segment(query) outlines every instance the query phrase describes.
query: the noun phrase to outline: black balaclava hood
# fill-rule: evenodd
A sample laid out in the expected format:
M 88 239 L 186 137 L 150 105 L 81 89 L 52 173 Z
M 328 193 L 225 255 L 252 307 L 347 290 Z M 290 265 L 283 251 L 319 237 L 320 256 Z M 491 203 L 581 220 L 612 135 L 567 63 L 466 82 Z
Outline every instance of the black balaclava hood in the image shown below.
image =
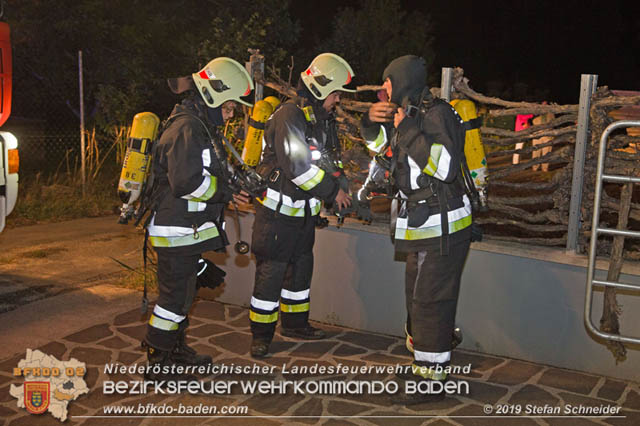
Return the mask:
M 211 108 L 206 105 L 199 94 L 191 76 L 187 76 L 183 77 L 173 78 L 167 80 L 170 90 L 177 95 L 188 91 L 192 91 L 192 95 L 182 101 L 182 105 L 195 109 L 202 118 L 206 118 L 210 125 L 219 126 L 224 124 L 221 107 Z
M 423 90 L 426 85 L 427 73 L 425 60 L 420 57 L 412 55 L 407 55 L 395 59 L 386 67 L 383 73 L 382 80 L 385 81 L 388 77 L 392 84 L 392 96 L 390 101 L 405 108 L 409 104 L 416 105 L 420 100 Z

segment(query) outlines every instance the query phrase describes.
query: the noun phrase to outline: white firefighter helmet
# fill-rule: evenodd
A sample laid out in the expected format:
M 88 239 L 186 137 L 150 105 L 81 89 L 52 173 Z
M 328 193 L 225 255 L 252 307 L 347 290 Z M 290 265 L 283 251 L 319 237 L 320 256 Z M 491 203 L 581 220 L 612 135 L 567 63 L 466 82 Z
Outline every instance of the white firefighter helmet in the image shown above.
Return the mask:
M 332 53 L 323 53 L 315 57 L 307 69 L 301 73 L 301 78 L 304 84 L 317 99 L 322 100 L 333 92 L 338 90 L 346 92 L 355 92 L 355 90 L 345 88 L 344 86 L 350 83 L 352 78 L 355 74 L 350 66 L 344 59 L 337 55 Z
M 219 57 L 211 61 L 197 73 L 192 74 L 194 82 L 200 94 L 207 105 L 212 108 L 218 107 L 228 100 L 233 100 L 250 107 L 254 105 L 241 99 L 241 97 L 249 95 L 254 88 L 253 82 L 248 72 L 243 66 L 233 59 L 226 57 Z

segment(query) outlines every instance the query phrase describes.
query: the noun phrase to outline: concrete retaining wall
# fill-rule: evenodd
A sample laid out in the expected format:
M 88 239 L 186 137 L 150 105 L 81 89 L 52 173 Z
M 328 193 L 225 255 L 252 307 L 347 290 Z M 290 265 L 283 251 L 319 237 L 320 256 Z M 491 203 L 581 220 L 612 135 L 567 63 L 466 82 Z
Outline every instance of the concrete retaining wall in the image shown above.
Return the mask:
M 532 248 L 504 243 L 473 243 L 464 271 L 456 323 L 463 329 L 464 339 L 461 348 L 603 375 L 640 381 L 640 347 L 629 348 L 627 361 L 617 365 L 607 348 L 587 333 L 582 320 L 586 277 L 586 257 L 568 255 L 561 250 L 538 247 Z M 350 224 L 341 228 L 331 227 L 318 231 L 316 235 L 314 275 L 311 292 L 311 318 L 318 321 L 392 335 L 402 335 L 405 317 L 404 296 L 404 263 L 394 259 L 393 247 L 384 229 Z M 253 285 L 255 258 L 235 254 L 231 248 L 227 255 L 216 254 L 210 257 L 221 263 L 228 274 L 224 291 L 219 300 L 248 307 Z M 622 330 L 623 334 L 640 336 L 640 293 L 628 293 L 617 297 L 623 307 Z M 250 241 L 253 215 L 247 214 L 241 218 L 244 239 Z M 640 276 L 633 267 L 626 267 L 622 282 L 640 283 Z M 594 323 L 598 325 L 602 304 L 602 291 L 594 295 Z M 236 231 L 230 220 L 227 224 L 229 237 L 234 243 Z

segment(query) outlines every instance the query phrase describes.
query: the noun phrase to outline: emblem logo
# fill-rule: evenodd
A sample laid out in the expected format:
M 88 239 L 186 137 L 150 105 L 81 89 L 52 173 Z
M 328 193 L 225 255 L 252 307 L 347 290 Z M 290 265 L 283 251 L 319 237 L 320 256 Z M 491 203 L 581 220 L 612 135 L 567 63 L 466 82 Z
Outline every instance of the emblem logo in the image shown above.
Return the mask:
M 50 382 L 34 382 L 24 381 L 24 403 L 27 411 L 33 414 L 41 414 L 47 411 L 50 401 Z

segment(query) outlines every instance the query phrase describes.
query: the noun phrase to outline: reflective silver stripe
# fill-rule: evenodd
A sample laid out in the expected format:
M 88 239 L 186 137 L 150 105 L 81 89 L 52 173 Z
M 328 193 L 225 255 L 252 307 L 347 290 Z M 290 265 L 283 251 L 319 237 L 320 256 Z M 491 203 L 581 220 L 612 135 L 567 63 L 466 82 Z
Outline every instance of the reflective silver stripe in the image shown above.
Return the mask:
M 190 212 L 200 212 L 205 210 L 207 205 L 207 204 L 202 202 L 194 201 L 189 200 L 187 203 L 187 210 Z
M 422 171 L 416 162 L 410 157 L 408 157 L 408 161 L 410 170 L 410 185 L 412 190 L 420 189 L 420 185 L 418 183 L 418 178 L 422 173 Z
M 149 232 L 150 236 L 162 237 L 166 237 L 187 236 L 193 235 L 194 232 L 192 228 L 187 227 L 171 226 L 155 225 L 155 214 L 148 227 Z M 212 222 L 206 222 L 197 229 L 198 232 L 201 232 L 211 228 L 215 228 L 216 225 Z
M 211 163 L 211 152 L 210 148 L 207 148 L 202 151 L 202 154 L 203 166 L 208 167 L 210 167 Z
M 155 314 L 165 319 L 173 321 L 178 323 L 183 321 L 186 317 L 186 316 L 179 315 L 165 309 L 158 305 L 155 305 L 153 312 Z
M 424 352 L 416 350 L 414 345 L 414 357 L 416 361 L 428 362 L 433 363 L 444 363 L 450 361 L 451 355 L 450 351 L 440 353 L 428 352 Z
M 160 318 L 152 314 L 149 320 L 149 325 L 155 328 L 167 331 L 173 331 L 179 329 L 179 324 L 171 321 Z
M 442 231 L 440 213 L 431 215 L 421 226 L 416 228 L 408 226 L 408 217 L 398 217 L 396 222 L 395 237 L 402 240 L 412 240 L 432 238 L 442 235 Z M 468 198 L 465 193 L 463 197 L 464 206 L 448 212 L 448 219 L 449 233 L 453 233 L 470 226 L 472 221 L 471 210 L 471 206 Z
M 386 145 L 387 140 L 387 136 L 385 128 L 383 125 L 380 125 L 380 131 L 376 139 L 372 140 L 366 140 L 367 148 L 377 153 L 381 152 L 383 147 Z
M 210 176 L 207 171 L 207 174 L 203 177 L 203 181 L 197 189 L 191 193 L 183 196 L 181 198 L 194 201 L 205 201 L 211 198 L 215 193 L 217 189 L 217 178 L 214 176 Z
M 324 176 L 325 172 L 317 166 L 312 164 L 308 170 L 304 173 L 293 179 L 292 178 L 292 182 L 304 190 L 307 191 L 313 188 L 319 184 L 322 180 Z
M 290 291 L 282 288 L 281 293 L 281 297 L 284 298 L 295 301 L 302 300 L 309 298 L 310 291 L 309 289 L 301 291 L 295 292 Z
M 256 298 L 252 296 L 250 303 L 251 307 L 252 307 L 266 311 L 272 311 L 278 308 L 279 304 L 278 300 L 274 302 L 270 301 L 261 300 Z
M 440 144 L 434 143 L 431 147 L 429 159 L 427 164 L 423 170 L 427 175 L 433 176 L 439 179 L 443 180 L 448 176 L 451 161 L 451 157 L 446 148 L 446 147 Z
M 206 229 L 203 231 L 198 231 L 197 234 L 193 234 L 188 236 L 162 237 L 154 236 L 150 236 L 149 240 L 154 247 L 179 247 L 196 244 L 220 236 L 216 227 Z
M 304 217 L 304 212 L 305 200 L 299 200 L 293 201 L 288 195 L 282 194 L 282 204 L 279 211 L 281 213 L 288 216 L 299 217 Z M 269 209 L 276 210 L 280 200 L 280 194 L 278 191 L 268 188 L 264 199 L 257 199 L 261 204 Z M 312 198 L 308 200 L 312 216 L 318 214 L 321 209 L 321 202 L 316 198 Z

